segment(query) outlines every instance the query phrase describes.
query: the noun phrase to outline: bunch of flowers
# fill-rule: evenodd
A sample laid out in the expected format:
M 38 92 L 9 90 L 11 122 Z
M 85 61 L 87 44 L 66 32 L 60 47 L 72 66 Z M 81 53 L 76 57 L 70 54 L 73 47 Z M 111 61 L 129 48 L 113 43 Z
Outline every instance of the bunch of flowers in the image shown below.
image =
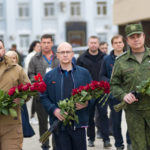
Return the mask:
M 60 114 L 61 113 L 64 117 L 64 119 L 63 121 L 64 125 L 68 125 L 67 124 L 71 125 L 72 123 L 72 121 L 76 121 L 78 124 L 78 117 L 76 114 L 76 103 L 85 104 L 85 102 L 86 102 L 92 99 L 97 99 L 101 97 L 101 101 L 104 99 L 105 95 L 109 94 L 110 90 L 110 87 L 108 82 L 102 81 L 92 81 L 91 83 L 84 86 L 79 86 L 81 87 L 72 90 L 72 95 L 69 100 L 68 98 L 67 98 L 63 100 L 59 101 L 58 105 L 61 110 Z M 40 141 L 41 143 L 45 143 L 50 135 L 53 133 L 60 123 L 60 121 L 58 120 L 56 120 L 53 125 L 52 125 L 48 131 L 47 131 L 41 136 Z
M 142 95 L 146 95 L 150 96 L 150 78 L 148 78 L 148 79 L 143 81 L 137 86 L 136 87 L 136 91 L 131 91 L 132 94 L 139 100 L 140 100 L 140 96 Z M 118 112 L 121 110 L 126 108 L 127 107 L 127 103 L 124 101 L 123 101 L 119 104 L 114 106 L 115 111 Z
M 58 105 L 61 110 L 61 113 L 64 117 L 65 118 L 63 122 L 65 126 L 66 125 L 69 124 L 71 125 L 72 120 L 78 122 L 78 116 L 76 114 L 76 103 L 84 104 L 87 100 L 88 101 L 92 99 L 95 99 L 100 98 L 103 94 L 103 97 L 110 92 L 110 87 L 108 82 L 102 81 L 92 81 L 91 83 L 84 86 L 79 86 L 81 87 L 72 90 L 72 97 L 71 95 L 70 99 L 64 99 L 64 100 L 59 102 Z M 102 97 L 101 100 L 103 99 Z
M 35 77 L 34 75 L 35 82 L 33 84 L 27 83 L 25 85 L 21 84 L 17 86 L 13 87 L 10 89 L 9 89 L 8 93 L 4 92 L 5 91 L 0 90 L 0 115 L 11 115 L 13 117 L 17 117 L 16 107 L 21 106 L 25 103 L 26 100 L 32 96 L 34 96 L 38 94 L 38 92 L 39 92 L 43 93 L 46 89 L 46 85 L 42 78 L 41 74 L 39 72 Z

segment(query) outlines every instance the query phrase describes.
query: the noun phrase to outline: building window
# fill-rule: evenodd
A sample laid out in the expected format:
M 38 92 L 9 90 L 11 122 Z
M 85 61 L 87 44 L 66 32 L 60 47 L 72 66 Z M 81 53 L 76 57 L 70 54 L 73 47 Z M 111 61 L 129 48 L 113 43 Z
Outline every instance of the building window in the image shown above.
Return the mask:
M 27 49 L 29 46 L 29 35 L 20 35 L 20 47 L 23 49 Z
M 2 35 L 0 35 L 0 40 L 4 41 L 2 40 L 4 40 L 4 36 Z
M 4 5 L 0 4 L 0 19 L 3 18 L 3 6 Z
M 81 14 L 80 10 L 81 12 L 80 3 L 81 2 L 72 2 L 71 5 L 70 10 L 71 8 L 70 12 L 71 10 L 71 16 L 80 16 Z
M 100 42 L 107 42 L 107 33 L 99 33 L 98 35 Z
M 103 16 L 107 14 L 107 3 L 104 1 L 100 1 L 102 2 L 97 2 L 97 15 L 99 16 Z
M 28 18 L 29 16 L 29 5 L 25 3 L 21 3 L 23 4 L 19 4 L 18 7 L 18 14 L 19 18 Z
M 44 16 L 47 17 L 54 16 L 55 14 L 54 3 L 45 3 L 44 6 Z

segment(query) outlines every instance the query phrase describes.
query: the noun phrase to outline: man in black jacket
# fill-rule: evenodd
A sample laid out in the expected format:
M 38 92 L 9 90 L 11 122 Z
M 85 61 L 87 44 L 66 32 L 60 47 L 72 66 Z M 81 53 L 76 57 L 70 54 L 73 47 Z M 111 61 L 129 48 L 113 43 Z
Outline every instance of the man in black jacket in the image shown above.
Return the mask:
M 101 63 L 103 58 L 105 54 L 100 51 L 99 48 L 99 41 L 98 37 L 94 36 L 91 36 L 88 41 L 88 45 L 89 49 L 79 57 L 77 61 L 77 65 L 81 66 L 87 69 L 90 73 L 92 77 L 92 79 L 98 81 L 99 79 L 99 74 L 101 66 Z M 100 120 L 100 131 L 101 131 L 104 143 L 104 147 L 111 147 L 109 136 L 108 127 L 108 118 L 106 113 L 105 115 L 107 108 L 103 107 L 103 108 L 98 104 L 96 104 L 96 105 L 98 109 L 98 113 L 100 113 L 101 114 L 99 118 Z M 94 115 L 95 109 L 93 106 L 90 110 L 89 126 L 87 132 L 88 138 L 89 136 L 89 141 L 88 145 L 89 147 L 93 147 L 94 146 L 95 136 L 95 130 Z

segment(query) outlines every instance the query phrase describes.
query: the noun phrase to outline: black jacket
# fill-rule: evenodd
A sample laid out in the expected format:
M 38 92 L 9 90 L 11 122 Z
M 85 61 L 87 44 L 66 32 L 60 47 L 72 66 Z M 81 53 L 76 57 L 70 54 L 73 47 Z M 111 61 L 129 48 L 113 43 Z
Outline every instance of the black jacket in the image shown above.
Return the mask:
M 97 55 L 94 56 L 89 53 L 89 50 L 88 50 L 82 54 L 78 59 L 77 61 L 77 65 L 81 66 L 87 69 L 90 73 L 92 77 L 92 79 L 98 81 L 99 79 L 99 74 L 101 66 L 102 60 L 105 55 L 104 53 L 103 53 L 99 50 Z

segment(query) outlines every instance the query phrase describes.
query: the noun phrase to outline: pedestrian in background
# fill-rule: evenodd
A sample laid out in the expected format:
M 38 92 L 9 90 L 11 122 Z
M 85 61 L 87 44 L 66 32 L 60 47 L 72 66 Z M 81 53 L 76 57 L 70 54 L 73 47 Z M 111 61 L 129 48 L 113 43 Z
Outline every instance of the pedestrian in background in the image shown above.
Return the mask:
M 44 34 L 41 38 L 41 43 L 40 41 L 41 48 L 41 52 L 36 53 L 31 59 L 28 70 L 28 75 L 32 82 L 34 82 L 34 77 L 37 73 L 41 73 L 42 77 L 44 77 L 44 75 L 55 67 L 58 66 L 58 62 L 56 56 L 52 50 L 53 42 L 52 36 L 48 34 Z M 39 123 L 39 130 L 40 136 L 48 130 L 48 115 L 43 106 L 40 102 L 40 99 L 39 94 L 36 98 L 36 110 Z M 49 140 L 44 144 L 42 145 L 42 149 L 44 150 L 48 150 L 50 146 L 49 145 Z
M 20 53 L 17 49 L 17 45 L 16 44 L 12 44 L 10 50 L 11 51 L 15 51 L 17 53 L 19 60 L 18 64 L 21 66 L 25 65 L 24 64 L 24 55 Z
M 138 99 L 130 92 L 136 90 L 136 86 L 138 86 L 142 81 L 147 80 L 150 76 L 150 49 L 148 48 L 144 45 L 145 39 L 145 35 L 143 31 L 143 28 L 141 24 L 130 24 L 125 27 L 126 38 L 127 42 L 130 47 L 127 51 L 127 52 L 122 55 L 116 59 L 115 64 L 113 70 L 111 81 L 111 89 L 112 95 L 116 98 L 121 101 L 125 101 L 127 104 L 127 106 L 125 110 L 126 119 L 130 138 L 131 138 L 131 142 L 132 144 L 133 150 L 150 150 L 150 97 L 146 95 L 141 95 L 139 99 Z
M 110 53 L 110 54 L 104 57 L 102 65 L 100 72 L 100 80 L 101 80 L 105 81 L 110 82 L 110 80 L 113 68 L 116 58 L 123 54 L 124 49 L 124 45 L 123 36 L 121 35 L 116 35 L 112 37 L 111 42 L 113 49 Z M 114 109 L 114 105 L 120 103 L 119 100 L 118 100 L 111 95 L 110 97 L 109 95 L 109 105 L 111 109 L 113 133 L 113 135 L 115 139 L 115 144 L 116 150 L 123 150 L 124 148 L 122 133 L 121 126 L 122 115 L 122 111 L 118 112 L 117 113 Z M 132 150 L 131 143 L 131 142 L 127 131 L 126 135 L 127 145 L 127 150 Z
M 72 47 L 69 43 L 65 42 L 63 42 L 58 46 L 57 53 L 56 53 L 60 63 L 60 66 L 47 73 L 44 79 L 45 82 L 47 86 L 47 89 L 45 93 L 41 94 L 41 102 L 44 106 L 47 112 L 50 116 L 50 124 L 54 124 L 52 123 L 57 119 L 62 120 L 60 121 L 64 120 L 63 114 L 62 116 L 60 112 L 61 111 L 59 107 L 58 106 L 58 102 L 66 98 L 70 98 L 72 91 L 72 89 L 77 88 L 82 85 L 83 86 L 91 82 L 91 77 L 87 69 L 77 66 L 73 63 L 72 64 L 72 59 L 74 55 L 74 52 L 72 51 Z M 86 102 L 83 104 L 76 103 L 77 114 L 79 118 L 79 123 L 72 121 L 72 125 L 68 125 L 64 126 L 63 124 L 58 128 L 56 132 L 54 132 L 54 136 L 56 145 L 56 150 L 87 150 L 86 141 L 86 136 L 85 129 L 88 125 L 88 110 L 90 103 L 91 102 Z
M 26 73 L 28 73 L 28 67 L 31 59 L 36 53 L 41 51 L 40 41 L 33 41 L 30 46 L 28 52 L 29 53 L 26 57 L 25 60 L 25 64 L 24 68 Z M 31 100 L 32 98 L 31 112 L 31 116 L 30 123 L 34 125 L 37 125 L 38 123 L 38 122 L 35 117 L 36 109 L 36 97 L 32 97 Z
M 77 65 L 78 65 L 87 69 L 90 73 L 92 77 L 92 80 L 99 81 L 99 73 L 101 68 L 101 64 L 102 60 L 105 55 L 105 54 L 100 51 L 99 48 L 99 41 L 98 37 L 94 36 L 90 36 L 88 40 L 88 47 L 89 47 L 86 52 L 83 53 L 77 60 Z M 104 144 L 104 147 L 111 147 L 109 136 L 109 123 L 107 113 L 107 107 L 101 107 L 99 103 L 96 103 L 96 106 L 98 110 L 99 116 L 100 128 L 100 132 L 101 132 Z M 93 147 L 94 146 L 95 136 L 95 124 L 94 119 L 95 107 L 91 107 L 90 111 L 89 122 L 89 126 L 87 130 L 87 136 L 89 137 L 88 142 L 89 140 L 88 145 L 89 147 Z
M 102 52 L 106 54 L 108 53 L 108 43 L 106 42 L 100 42 L 99 47 L 99 48 L 101 51 Z
M 10 150 L 14 149 L 16 150 L 20 150 L 22 149 L 23 137 L 22 129 L 22 125 L 20 109 L 18 106 L 17 111 L 17 118 L 13 118 L 12 116 L 8 115 L 9 116 L 1 115 L 0 116 L 0 149 L 3 150 Z M 13 62 L 9 57 L 5 55 L 5 51 L 4 44 L 2 40 L 0 40 L 0 90 L 2 90 L 6 92 L 8 92 L 9 89 L 20 84 L 25 84 L 30 82 L 22 67 Z

